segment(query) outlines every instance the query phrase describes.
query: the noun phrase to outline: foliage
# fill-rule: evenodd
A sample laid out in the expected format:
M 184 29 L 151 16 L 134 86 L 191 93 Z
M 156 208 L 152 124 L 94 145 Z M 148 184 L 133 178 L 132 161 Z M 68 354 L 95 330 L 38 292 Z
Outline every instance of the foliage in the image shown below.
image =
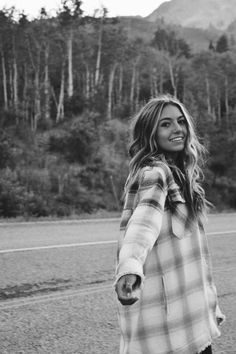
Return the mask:
M 223 35 L 221 35 L 217 41 L 216 46 L 216 51 L 220 53 L 223 53 L 229 50 L 228 38 L 227 37 L 224 33 Z
M 53 153 L 59 153 L 63 155 L 68 162 L 72 163 L 76 162 L 82 164 L 82 165 L 88 163 L 93 157 L 92 155 L 96 153 L 96 143 L 98 139 L 96 128 L 96 116 L 89 112 L 85 112 L 84 114 L 71 120 L 70 124 L 62 125 L 58 131 L 58 129 L 51 133 L 49 140 L 49 151 Z
M 168 52 L 171 56 L 183 56 L 187 58 L 191 57 L 190 56 L 190 48 L 188 44 L 182 38 L 178 38 L 175 31 L 173 30 L 168 30 L 164 28 L 158 28 L 154 35 L 154 37 L 152 41 L 152 45 L 156 46 L 159 50 L 163 50 Z
M 121 22 L 118 18 L 107 18 L 105 9 L 90 17 L 83 15 L 83 2 L 75 0 L 63 1 L 55 17 L 51 17 L 42 8 L 38 18 L 31 21 L 22 13 L 18 18 L 14 9 L 0 10 L 0 114 L 0 217 L 13 217 L 22 215 L 26 217 L 55 215 L 61 217 L 84 212 L 91 213 L 100 209 L 121 210 L 123 187 L 128 171 L 128 133 L 129 119 L 148 99 L 161 93 L 172 93 L 184 102 L 193 116 L 200 136 L 209 151 L 209 160 L 205 170 L 206 178 L 205 187 L 207 196 L 218 209 L 235 208 L 236 144 L 235 126 L 236 100 L 236 50 L 234 37 L 229 39 L 225 33 L 219 34 L 217 41 L 211 35 L 205 50 L 195 52 L 180 34 L 182 29 L 176 30 L 160 21 L 157 28 L 150 24 L 150 34 L 140 35 L 149 23 L 138 18 Z M 128 29 L 133 22 L 139 30 L 136 37 Z
M 8 167 L 13 167 L 14 165 L 12 148 L 11 145 L 12 145 L 10 140 L 8 136 L 2 131 L 0 131 L 0 170 L 5 168 Z

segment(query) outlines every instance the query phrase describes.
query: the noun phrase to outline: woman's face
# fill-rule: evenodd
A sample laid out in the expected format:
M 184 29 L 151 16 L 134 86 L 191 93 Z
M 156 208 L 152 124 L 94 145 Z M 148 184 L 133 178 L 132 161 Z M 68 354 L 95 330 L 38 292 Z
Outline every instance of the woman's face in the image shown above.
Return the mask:
M 184 149 L 187 136 L 187 123 L 185 118 L 180 110 L 177 106 L 171 104 L 167 104 L 164 108 L 160 117 L 160 121 L 159 121 L 157 133 L 158 145 L 163 151 L 169 154 L 174 157 L 180 152 Z

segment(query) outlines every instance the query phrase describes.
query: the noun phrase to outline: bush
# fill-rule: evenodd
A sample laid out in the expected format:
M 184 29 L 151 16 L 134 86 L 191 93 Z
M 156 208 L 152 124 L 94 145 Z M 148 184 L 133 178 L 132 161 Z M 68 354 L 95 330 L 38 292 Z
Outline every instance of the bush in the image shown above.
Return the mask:
M 84 165 L 93 158 L 93 156 L 96 152 L 98 144 L 98 136 L 97 132 L 96 123 L 97 115 L 90 113 L 85 113 L 80 116 L 75 118 L 70 122 L 70 126 L 62 127 L 62 129 L 52 132 L 49 141 L 49 151 L 54 152 L 62 154 L 68 162 L 73 163 L 77 162 Z
M 12 150 L 11 144 L 8 137 L 2 132 L 0 132 L 0 169 L 2 169 L 8 167 L 12 167 L 14 166 Z
M 51 211 L 49 206 L 48 205 L 47 200 L 46 200 L 40 195 L 36 195 L 32 192 L 28 194 L 27 194 L 24 205 L 24 209 L 23 211 L 25 216 L 45 217 L 51 215 Z
M 26 194 L 26 191 L 24 187 L 20 185 L 17 179 L 16 174 L 7 168 L 7 169 L 1 171 L 0 182 L 0 216 L 5 217 L 15 217 L 22 214 L 24 209 L 24 202 Z

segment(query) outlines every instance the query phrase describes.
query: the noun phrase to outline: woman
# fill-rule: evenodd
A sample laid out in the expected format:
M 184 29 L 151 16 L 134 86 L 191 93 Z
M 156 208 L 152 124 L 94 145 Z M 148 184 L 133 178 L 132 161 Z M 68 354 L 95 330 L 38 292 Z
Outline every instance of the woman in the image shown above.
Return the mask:
M 195 133 L 192 120 L 185 107 L 174 97 L 168 95 L 152 99 L 137 113 L 132 133 L 130 172 L 125 189 L 125 203 L 121 221 L 121 230 L 125 230 L 124 235 L 119 243 L 115 287 L 118 299 L 118 310 L 121 335 L 120 354 L 180 354 L 211 353 L 211 343 L 220 333 L 218 326 L 224 319 L 217 302 L 216 290 L 212 279 L 207 241 L 202 223 L 206 207 L 204 193 L 199 181 L 202 174 L 200 166 L 204 150 Z

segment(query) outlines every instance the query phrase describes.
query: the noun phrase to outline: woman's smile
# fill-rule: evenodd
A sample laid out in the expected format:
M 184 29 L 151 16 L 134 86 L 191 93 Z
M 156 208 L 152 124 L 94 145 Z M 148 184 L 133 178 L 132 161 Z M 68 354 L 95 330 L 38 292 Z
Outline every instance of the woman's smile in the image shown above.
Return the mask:
M 185 139 L 184 138 L 183 136 L 178 136 L 180 137 L 171 138 L 170 141 L 175 142 L 181 142 Z

